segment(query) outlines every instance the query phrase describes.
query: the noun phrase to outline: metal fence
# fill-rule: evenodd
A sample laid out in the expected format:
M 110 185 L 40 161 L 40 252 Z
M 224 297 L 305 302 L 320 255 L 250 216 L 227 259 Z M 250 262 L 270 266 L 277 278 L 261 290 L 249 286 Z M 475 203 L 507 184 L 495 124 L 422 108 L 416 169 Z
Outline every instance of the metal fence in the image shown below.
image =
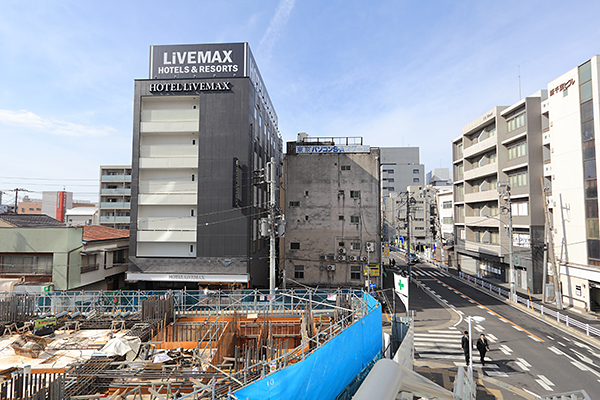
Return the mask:
M 336 306 L 341 300 L 351 305 L 360 318 L 370 311 L 362 296 L 362 290 L 346 289 L 316 290 L 302 289 L 296 290 L 277 291 L 272 296 L 268 290 L 206 291 L 100 291 L 54 292 L 35 294 L 12 294 L 5 298 L 25 299 L 33 304 L 34 314 L 40 315 L 48 313 L 55 314 L 65 311 L 86 313 L 97 312 L 112 314 L 140 311 L 144 300 L 149 298 L 173 296 L 175 312 L 179 315 L 207 315 L 217 311 L 227 314 L 237 312 L 261 313 L 267 311 L 274 313 L 280 312 L 299 314 L 307 308 L 318 311 L 345 308 Z

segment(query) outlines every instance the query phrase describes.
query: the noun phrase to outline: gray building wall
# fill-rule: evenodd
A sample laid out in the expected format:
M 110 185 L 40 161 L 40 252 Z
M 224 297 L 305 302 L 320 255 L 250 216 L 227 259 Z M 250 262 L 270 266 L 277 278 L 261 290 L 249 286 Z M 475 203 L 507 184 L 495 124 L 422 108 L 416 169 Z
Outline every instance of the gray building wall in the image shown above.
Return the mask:
M 371 148 L 369 153 L 305 154 L 295 154 L 296 142 L 288 142 L 288 152 L 286 156 L 286 213 L 287 225 L 285 243 L 285 276 L 306 285 L 347 286 L 363 286 L 365 281 L 363 267 L 368 263 L 379 263 L 380 257 L 379 149 Z M 373 243 L 373 252 L 367 252 L 367 243 Z M 356 197 L 356 190 L 361 194 Z M 288 285 L 295 283 L 288 280 Z M 352 219 L 358 216 L 358 221 Z M 298 273 L 301 267 L 302 274 Z
M 425 186 L 424 175 L 424 165 L 419 163 L 419 147 L 380 147 L 381 157 L 381 176 L 382 196 L 386 196 L 390 193 L 397 193 L 406 192 L 408 186 Z M 388 180 L 393 179 L 393 181 Z
M 265 123 L 270 119 L 263 100 L 264 94 L 259 94 L 248 77 L 236 78 L 200 79 L 181 79 L 186 82 L 230 82 L 231 88 L 227 91 L 191 93 L 180 92 L 176 95 L 195 97 L 199 108 L 197 188 L 197 234 L 195 256 L 182 258 L 164 257 L 140 257 L 136 256 L 139 182 L 141 99 L 147 96 L 163 96 L 174 95 L 167 92 L 150 92 L 149 84 L 172 83 L 174 80 L 135 80 L 135 91 L 131 202 L 130 272 L 152 274 L 201 274 L 205 282 L 211 282 L 211 275 L 248 275 L 250 287 L 268 287 L 268 239 L 258 237 L 258 221 L 267 209 L 268 194 L 266 185 L 254 186 L 252 182 L 253 172 L 265 167 L 271 156 L 275 158 L 277 165 L 277 174 L 281 177 L 282 143 L 275 126 Z M 242 191 L 240 202 L 236 202 L 236 187 Z M 236 173 L 242 181 L 236 186 Z M 259 126 L 257 122 L 259 118 L 264 122 Z

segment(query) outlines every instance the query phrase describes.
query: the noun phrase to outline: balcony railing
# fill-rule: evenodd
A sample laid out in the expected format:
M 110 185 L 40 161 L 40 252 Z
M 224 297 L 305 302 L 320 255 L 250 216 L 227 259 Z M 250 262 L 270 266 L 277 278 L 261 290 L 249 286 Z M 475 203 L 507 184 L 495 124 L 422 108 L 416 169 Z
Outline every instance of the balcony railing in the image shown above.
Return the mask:
M 119 208 L 125 208 L 129 209 L 131 207 L 131 203 L 129 202 L 101 202 L 100 204 L 100 208 L 104 209 Z
M 131 181 L 131 175 L 102 175 L 101 177 L 101 181 Z
M 121 188 L 111 189 L 103 188 L 102 190 L 101 188 L 100 194 L 123 194 L 130 195 L 131 193 L 131 189 L 129 188 Z
M 109 223 L 129 223 L 130 221 L 130 216 L 101 216 L 100 218 L 100 222 Z

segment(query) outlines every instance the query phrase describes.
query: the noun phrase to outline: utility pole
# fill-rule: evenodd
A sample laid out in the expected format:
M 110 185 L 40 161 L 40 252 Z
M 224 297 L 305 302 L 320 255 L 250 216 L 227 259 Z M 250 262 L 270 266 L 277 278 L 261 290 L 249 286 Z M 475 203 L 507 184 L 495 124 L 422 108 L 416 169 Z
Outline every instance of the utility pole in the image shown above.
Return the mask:
M 14 206 L 14 210 L 15 214 L 18 214 L 18 195 L 19 191 L 27 192 L 31 192 L 30 191 L 22 188 L 16 188 L 11 190 L 15 192 Z
M 559 266 L 557 265 L 554 248 L 553 231 L 553 227 L 549 217 L 549 213 L 547 199 L 549 188 L 544 185 L 544 178 L 540 176 L 544 205 L 544 210 L 545 220 L 547 252 L 549 252 L 547 257 L 550 261 L 553 267 L 553 279 L 556 305 L 559 310 L 563 310 L 562 303 L 562 294 L 560 288 L 560 273 Z M 545 288 L 546 282 L 544 278 L 543 286 L 544 284 L 544 301 L 545 299 Z M 544 266 L 544 275 L 546 275 L 547 263 Z
M 514 260 L 513 235 L 512 208 L 511 201 L 511 197 L 510 186 L 509 182 L 498 182 L 498 189 L 504 186 L 506 187 L 503 200 L 506 201 L 507 205 L 501 207 L 507 210 L 508 214 L 509 244 L 509 271 L 510 293 L 510 300 L 515 301 L 516 297 Z
M 260 170 L 254 171 L 253 184 L 258 186 L 266 184 L 269 184 L 269 191 L 268 218 L 260 218 L 260 233 L 262 237 L 269 237 L 270 241 L 269 258 L 269 280 L 270 295 L 272 300 L 275 294 L 276 280 L 276 238 L 285 236 L 285 220 L 283 215 L 280 215 L 276 202 L 277 197 L 276 192 L 277 187 L 276 182 L 277 176 L 275 159 L 273 158 L 268 162 L 266 170 Z
M 269 163 L 268 163 L 270 171 L 269 172 L 270 196 L 269 211 L 269 217 L 271 221 L 270 238 L 270 294 L 272 299 L 275 294 L 276 268 L 276 251 L 275 247 L 276 233 L 276 191 L 276 169 L 275 160 L 272 156 Z

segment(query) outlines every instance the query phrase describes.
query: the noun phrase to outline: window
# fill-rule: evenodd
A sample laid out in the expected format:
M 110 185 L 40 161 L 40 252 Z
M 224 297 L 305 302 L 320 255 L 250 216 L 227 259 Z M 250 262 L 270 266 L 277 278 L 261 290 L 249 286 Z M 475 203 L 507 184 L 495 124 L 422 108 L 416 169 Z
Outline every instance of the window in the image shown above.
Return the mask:
M 338 219 L 341 221 L 342 220 L 344 220 L 344 216 L 343 215 L 339 215 Z
M 350 193 L 350 198 L 358 199 L 361 198 L 361 192 L 359 191 L 355 191 L 351 190 Z
M 360 250 L 361 248 L 361 242 L 359 241 L 357 242 L 351 242 L 351 250 Z
M 307 197 L 309 196 L 309 191 L 305 191 L 305 195 L 304 193 L 305 197 Z
M 194 209 L 191 209 L 190 212 L 191 217 L 195 216 L 194 215 Z
M 305 215 L 305 221 L 308 221 L 309 220 L 309 216 L 307 215 Z
M 342 165 L 341 168 L 342 171 L 349 171 L 351 170 L 351 166 L 349 165 Z
M 298 242 L 290 242 L 290 249 L 297 250 L 301 249 L 300 248 L 300 243 Z
M 424 230 L 424 227 L 415 227 L 415 230 Z
M 294 268 L 294 278 L 297 279 L 304 279 L 304 266 L 302 265 L 295 265 Z
M 386 169 L 382 170 L 383 173 L 394 174 L 394 170 L 393 169 L 389 169 L 387 170 Z
M 338 197 L 344 197 L 345 195 L 344 190 L 339 190 L 338 193 Z
M 418 183 L 419 182 L 419 178 L 413 178 L 413 182 L 416 183 Z
M 299 207 L 300 205 L 300 201 L 290 201 L 289 204 L 290 207 Z
M 447 202 L 443 202 L 442 207 L 444 209 L 448 209 L 452 208 L 452 202 L 450 201 L 445 201 Z
M 194 246 L 192 243 L 190 246 L 190 253 L 193 253 L 194 251 Z
M 361 267 L 356 265 L 352 265 L 354 266 L 351 266 L 350 279 L 353 280 L 360 280 L 361 278 Z
M 443 217 L 443 224 L 449 225 L 453 224 L 453 218 L 451 217 Z
M 520 142 L 512 145 L 508 147 L 508 160 L 510 160 L 524 156 L 527 154 L 527 143 L 526 141 L 522 141 Z
M 525 126 L 526 122 L 526 113 L 524 110 L 523 112 L 507 120 L 507 133 L 515 130 L 524 126 Z
M 517 202 L 511 204 L 511 209 L 513 217 L 514 216 L 525 216 L 529 215 L 529 203 L 527 202 Z
M 193 173 L 191 176 L 191 181 L 195 181 L 195 176 Z
M 413 169 L 413 174 L 418 174 L 419 173 L 419 169 Z
M 383 181 L 392 182 L 394 182 L 394 178 L 383 178 Z
M 522 186 L 526 186 L 528 184 L 527 179 L 527 172 L 525 171 L 526 172 L 517 173 L 510 176 L 509 177 L 509 184 L 511 188 Z
M 360 220 L 360 217 L 358 216 L 351 216 L 351 218 L 350 223 L 353 224 L 359 224 Z
M 192 139 L 192 145 L 196 145 L 196 139 Z

